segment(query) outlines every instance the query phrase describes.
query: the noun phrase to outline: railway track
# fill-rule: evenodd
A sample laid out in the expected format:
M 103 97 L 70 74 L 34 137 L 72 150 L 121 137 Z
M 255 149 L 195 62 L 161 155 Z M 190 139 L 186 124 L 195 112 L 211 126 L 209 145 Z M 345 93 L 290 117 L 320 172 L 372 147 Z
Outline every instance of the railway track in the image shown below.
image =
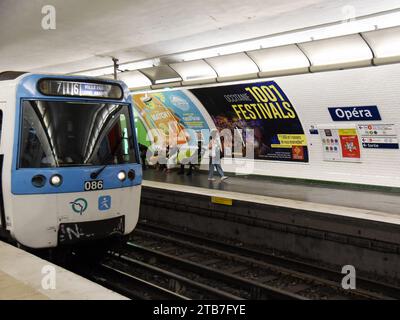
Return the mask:
M 91 274 L 92 279 L 106 287 L 112 290 L 120 293 L 132 299 L 151 300 L 187 300 L 187 298 L 177 293 L 135 276 L 119 269 L 114 266 L 107 263 L 101 263 L 93 274 Z
M 157 288 L 163 288 L 163 295 L 170 294 L 165 298 L 168 300 L 173 299 L 181 299 L 185 300 L 194 299 L 238 300 L 240 298 L 211 286 L 170 271 L 166 268 L 162 268 L 155 266 L 151 263 L 147 263 L 142 261 L 120 253 L 121 252 L 109 252 L 109 256 L 107 257 L 109 270 L 125 275 L 125 277 L 131 277 L 133 276 L 142 280 L 149 287 L 153 286 Z M 127 296 L 131 298 L 135 298 L 135 294 L 131 294 L 128 292 Z M 152 295 L 150 299 L 154 299 L 154 295 Z
M 145 230 L 158 233 L 158 234 L 172 237 L 192 243 L 229 252 L 234 255 L 239 259 L 243 257 L 252 258 L 265 263 L 278 266 L 278 267 L 300 272 L 333 282 L 340 283 L 344 275 L 337 270 L 285 257 L 250 248 L 247 248 L 240 245 L 236 245 L 202 236 L 197 234 L 185 232 L 153 224 L 141 223 L 138 230 Z M 400 287 L 385 282 L 381 282 L 363 277 L 357 275 L 357 286 L 359 290 L 377 297 L 393 299 L 400 299 Z
M 133 299 L 185 300 L 192 299 L 206 300 L 275 299 L 284 300 L 335 299 L 396 299 L 400 297 L 400 288 L 364 279 L 357 278 L 357 290 L 343 290 L 340 285 L 343 274 L 329 269 L 298 261 L 219 241 L 199 235 L 148 223 L 140 223 L 126 244 L 113 247 L 97 259 L 89 258 L 85 253 L 77 255 L 74 266 L 79 266 L 79 273 L 113 290 Z
M 397 299 L 400 295 L 400 289 L 365 279 L 357 279 L 358 288 L 354 290 L 342 290 L 341 281 L 343 274 L 332 270 L 285 258 L 269 255 L 265 253 L 233 245 L 196 235 L 150 224 L 141 223 L 134 232 L 130 242 L 119 252 L 112 253 L 116 258 L 136 260 L 183 275 L 227 292 L 238 298 L 249 299 Z
M 235 300 L 255 298 L 264 299 L 303 299 L 302 297 L 262 284 L 199 264 L 191 262 L 181 258 L 130 243 L 122 250 L 126 253 L 116 252 L 110 254 L 124 264 L 126 269 L 132 272 L 137 272 L 137 267 L 143 267 L 145 272 L 143 275 L 147 278 L 151 277 L 152 281 L 156 281 L 161 285 L 165 285 L 170 290 L 175 290 L 184 296 L 191 299 L 230 299 Z M 152 274 L 157 273 L 159 277 L 156 279 Z M 171 289 L 171 278 L 175 280 Z

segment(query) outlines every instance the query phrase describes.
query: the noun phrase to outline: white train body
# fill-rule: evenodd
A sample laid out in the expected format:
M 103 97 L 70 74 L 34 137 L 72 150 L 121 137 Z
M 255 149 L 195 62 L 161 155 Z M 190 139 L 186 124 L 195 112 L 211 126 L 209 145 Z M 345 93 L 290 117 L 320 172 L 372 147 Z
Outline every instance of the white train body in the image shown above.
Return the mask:
M 113 235 L 127 235 L 134 229 L 138 220 L 142 174 L 140 166 L 131 105 L 127 88 L 122 82 L 107 80 L 101 81 L 84 77 L 67 77 L 26 74 L 3 73 L 3 77 L 11 79 L 2 81 L 0 73 L 0 110 L 1 114 L 0 159 L 1 171 L 0 228 L 1 234 L 9 236 L 25 246 L 33 248 L 47 248 L 65 244 L 75 244 L 82 241 L 106 238 Z M 77 90 L 69 92 L 69 88 Z

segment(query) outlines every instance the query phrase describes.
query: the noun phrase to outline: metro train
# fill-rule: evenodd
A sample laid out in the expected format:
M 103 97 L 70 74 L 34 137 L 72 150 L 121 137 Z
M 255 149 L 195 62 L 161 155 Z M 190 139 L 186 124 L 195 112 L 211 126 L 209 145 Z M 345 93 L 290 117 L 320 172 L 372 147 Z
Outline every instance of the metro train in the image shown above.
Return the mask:
M 131 101 L 127 87 L 122 81 L 75 76 L 46 75 L 7 71 L 0 74 L 0 235 L 29 248 L 52 248 L 70 244 L 87 243 L 94 240 L 122 237 L 132 232 L 138 221 L 142 175 L 138 146 L 135 131 Z

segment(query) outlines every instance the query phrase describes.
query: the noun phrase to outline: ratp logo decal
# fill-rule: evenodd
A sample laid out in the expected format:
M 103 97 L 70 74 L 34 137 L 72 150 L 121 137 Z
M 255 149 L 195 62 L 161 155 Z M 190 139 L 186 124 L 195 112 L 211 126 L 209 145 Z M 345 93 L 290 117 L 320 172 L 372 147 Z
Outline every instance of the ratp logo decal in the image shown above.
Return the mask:
M 79 214 L 82 215 L 86 210 L 88 206 L 86 199 L 82 198 L 78 198 L 71 202 L 70 203 L 71 207 L 74 212 Z
M 100 196 L 98 200 L 98 209 L 101 211 L 109 210 L 111 207 L 111 196 L 106 195 L 108 196 Z

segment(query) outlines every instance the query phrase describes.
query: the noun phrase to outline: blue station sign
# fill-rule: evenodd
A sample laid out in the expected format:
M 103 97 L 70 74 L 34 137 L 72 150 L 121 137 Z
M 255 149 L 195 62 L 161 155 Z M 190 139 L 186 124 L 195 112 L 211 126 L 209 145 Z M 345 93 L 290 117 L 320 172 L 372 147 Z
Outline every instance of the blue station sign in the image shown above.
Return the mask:
M 365 121 L 382 120 L 377 106 L 351 106 L 347 107 L 332 107 L 328 108 L 328 109 L 333 121 Z

